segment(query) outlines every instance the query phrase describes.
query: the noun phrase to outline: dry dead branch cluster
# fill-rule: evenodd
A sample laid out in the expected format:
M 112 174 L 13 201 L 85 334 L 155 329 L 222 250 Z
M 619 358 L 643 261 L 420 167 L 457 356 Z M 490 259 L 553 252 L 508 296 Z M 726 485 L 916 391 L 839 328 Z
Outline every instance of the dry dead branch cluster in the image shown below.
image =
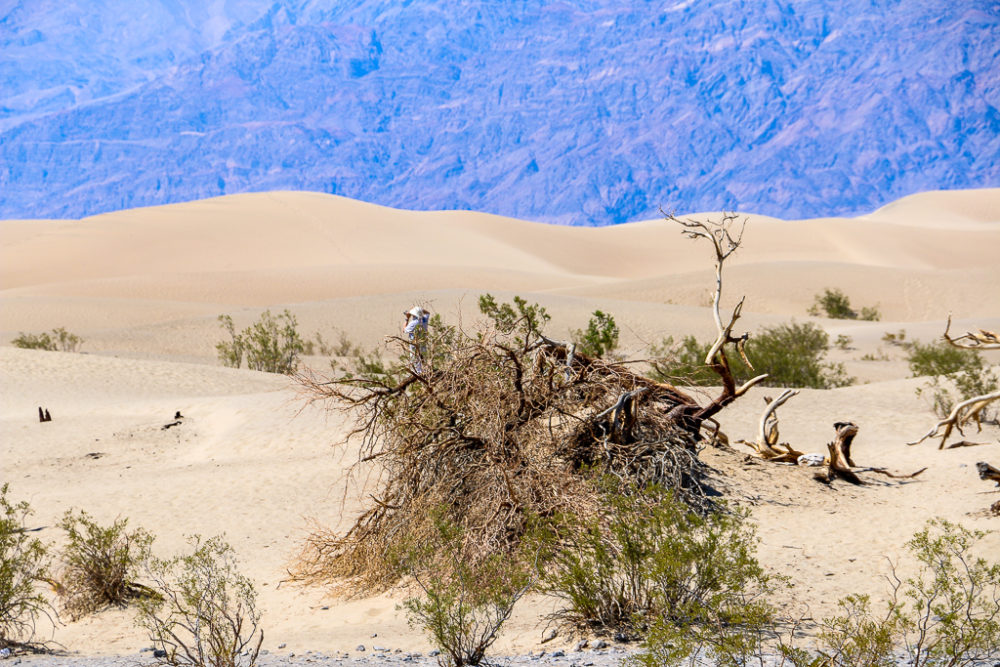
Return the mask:
M 353 436 L 362 438 L 359 465 L 371 462 L 381 470 L 374 488 L 369 488 L 371 504 L 344 535 L 319 529 L 307 542 L 295 574 L 308 580 L 348 579 L 354 587 L 380 588 L 396 580 L 392 554 L 395 545 L 429 538 L 440 512 L 463 530 L 465 556 L 473 560 L 497 553 L 513 553 L 531 520 L 567 513 L 586 517 L 598 509 L 599 480 L 617 479 L 631 487 L 663 486 L 697 510 L 708 509 L 704 467 L 696 455 L 704 425 L 713 426 L 712 436 L 719 435 L 715 415 L 766 375 L 737 386 L 727 355 L 733 349 L 749 364 L 742 349 L 748 335 L 735 336 L 733 330 L 743 305 L 742 298 L 725 321 L 720 313 L 723 263 L 739 247 L 742 232 L 732 233 L 735 216 L 726 216 L 719 224 L 667 217 L 682 226 L 686 237 L 711 241 L 716 258 L 716 289 L 712 307 L 718 335 L 704 362 L 718 374 L 722 391 L 704 406 L 678 387 L 644 377 L 623 364 L 579 354 L 572 345 L 543 336 L 530 316 L 505 325 L 497 321 L 472 333 L 449 327 L 431 332 L 419 371 L 404 363 L 391 372 L 330 380 L 306 374 L 298 376 L 307 399 L 349 410 L 357 420 Z M 402 360 L 408 358 L 409 341 L 394 339 Z
M 571 353 L 569 345 L 541 336 L 519 338 L 494 329 L 474 335 L 459 334 L 447 355 L 425 365 L 421 374 L 408 370 L 399 377 L 344 379 L 327 383 L 305 375 L 300 378 L 311 397 L 332 399 L 356 413 L 363 460 L 377 462 L 382 471 L 377 489 L 372 489 L 370 506 L 343 537 L 321 532 L 311 538 L 298 573 L 308 578 L 361 577 L 361 586 L 380 587 L 394 580 L 391 549 L 401 541 L 431 537 L 435 513 L 442 511 L 466 534 L 465 555 L 472 560 L 496 553 L 512 553 L 532 518 L 572 512 L 584 515 L 596 510 L 594 475 L 610 475 L 639 484 L 658 484 L 672 489 L 691 505 L 705 509 L 704 468 L 698 459 L 691 419 L 698 404 L 674 386 L 651 381 L 620 365 Z

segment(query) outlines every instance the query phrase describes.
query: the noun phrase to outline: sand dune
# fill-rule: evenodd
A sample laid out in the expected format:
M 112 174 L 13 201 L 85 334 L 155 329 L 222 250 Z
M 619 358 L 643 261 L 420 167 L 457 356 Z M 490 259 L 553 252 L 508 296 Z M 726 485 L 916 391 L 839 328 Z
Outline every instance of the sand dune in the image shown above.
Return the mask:
M 304 333 L 335 339 L 339 330 L 369 348 L 398 330 L 401 311 L 418 301 L 429 305 L 451 322 L 475 322 L 477 296 L 487 290 L 504 299 L 518 293 L 549 307 L 556 336 L 581 326 L 596 307 L 613 313 L 622 327 L 624 348 L 636 356 L 666 335 L 709 337 L 713 332 L 708 303 L 713 281 L 709 249 L 683 238 L 675 225 L 656 220 L 600 230 L 553 227 L 469 212 L 406 212 L 319 194 L 278 192 L 244 195 L 104 215 L 77 221 L 0 221 L 0 480 L 35 507 L 45 538 L 57 539 L 53 523 L 69 507 L 82 507 L 105 521 L 121 514 L 157 533 L 163 553 L 178 549 L 188 533 L 226 533 L 262 592 L 270 648 L 348 650 L 377 633 L 387 646 L 426 646 L 395 609 L 398 593 L 365 600 L 330 600 L 322 590 L 289 585 L 285 571 L 311 516 L 335 526 L 357 511 L 358 489 L 343 476 L 353 456 L 344 415 L 305 407 L 287 378 L 217 366 L 214 345 L 223 337 L 215 318 L 227 312 L 243 327 L 265 308 L 293 310 Z M 763 560 L 794 581 L 786 599 L 819 615 L 845 592 L 880 592 L 885 556 L 900 558 L 902 543 L 932 515 L 983 528 L 1000 527 L 981 511 L 999 497 L 975 477 L 974 461 L 1000 459 L 995 426 L 973 436 L 987 446 L 940 452 L 931 445 L 906 447 L 934 421 L 899 351 L 881 342 L 884 332 L 904 330 L 912 340 L 938 337 L 950 311 L 959 328 L 1000 326 L 1000 189 L 917 194 L 857 219 L 790 221 L 750 216 L 742 248 L 727 271 L 726 304 L 746 293 L 745 328 L 808 318 L 806 310 L 823 287 L 839 287 L 859 306 L 878 305 L 883 322 L 819 321 L 831 335 L 851 335 L 854 348 L 830 353 L 865 384 L 832 391 L 805 391 L 782 410 L 782 435 L 803 450 L 823 451 L 835 420 L 850 419 L 862 426 L 855 452 L 859 462 L 908 472 L 930 466 L 920 480 L 851 489 L 821 487 L 806 470 L 740 463 L 740 459 L 706 452 L 731 496 L 750 506 L 761 527 Z M 126 612 L 110 612 L 58 628 L 58 641 L 86 653 L 127 653 L 145 644 Z M 37 332 L 61 326 L 84 337 L 83 355 L 13 349 L 7 343 L 19 332 Z M 547 602 L 536 600 L 520 610 L 500 648 L 527 651 L 542 637 L 538 618 Z M 765 391 L 760 388 L 725 412 L 723 426 L 733 439 L 752 437 Z M 39 404 L 51 409 L 53 422 L 40 425 L 34 415 Z M 161 429 L 178 409 L 186 416 L 181 428 Z M 1000 536 L 986 545 L 1000 554 Z

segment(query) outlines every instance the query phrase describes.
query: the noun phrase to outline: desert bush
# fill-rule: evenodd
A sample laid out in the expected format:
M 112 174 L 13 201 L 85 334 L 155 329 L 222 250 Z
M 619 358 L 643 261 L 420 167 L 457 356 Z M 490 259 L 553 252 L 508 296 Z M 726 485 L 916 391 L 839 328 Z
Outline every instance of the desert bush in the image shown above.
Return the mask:
M 906 544 L 921 566 L 919 573 L 900 586 L 903 602 L 898 605 L 899 621 L 903 629 L 904 647 L 913 667 L 940 665 L 956 667 L 1000 659 L 1000 562 L 990 562 L 974 554 L 975 545 L 987 534 L 982 531 L 974 531 L 941 519 L 933 519 Z
M 373 505 L 360 515 L 346 535 L 319 530 L 307 540 L 296 574 L 304 579 L 327 582 L 337 578 L 359 588 L 384 588 L 399 578 L 385 555 L 396 541 L 429 539 L 436 533 L 429 510 L 447 506 L 449 520 L 461 527 L 471 563 L 492 553 L 513 554 L 522 540 L 529 517 L 563 511 L 585 514 L 593 509 L 597 493 L 588 479 L 606 473 L 641 484 L 661 483 L 692 504 L 709 504 L 704 491 L 703 465 L 697 460 L 696 434 L 682 428 L 670 410 L 688 399 L 675 390 L 635 374 L 623 365 L 581 354 L 570 355 L 568 347 L 538 335 L 547 317 L 541 308 L 516 298 L 514 304 L 501 304 L 487 295 L 481 303 L 488 320 L 471 333 L 449 326 L 429 327 L 423 371 L 419 375 L 405 370 L 405 363 L 336 379 L 301 376 L 307 394 L 354 414 L 363 460 L 377 460 L 383 471 Z M 397 356 L 405 359 L 409 342 L 398 338 L 389 341 Z
M 839 289 L 826 288 L 822 295 L 816 295 L 814 304 L 808 310 L 809 314 L 815 316 L 823 315 L 833 319 L 858 319 L 868 321 L 879 321 L 880 313 L 877 307 L 863 307 L 860 312 L 854 310 L 851 306 L 849 298 Z
M 407 598 L 403 603 L 410 625 L 429 634 L 433 644 L 443 653 L 438 664 L 458 667 L 483 664 L 486 660 L 486 652 L 495 641 L 503 625 L 509 618 L 515 605 L 529 589 L 531 582 L 525 560 L 494 554 L 474 565 L 463 551 L 464 540 L 460 529 L 446 518 L 446 511 L 434 512 L 436 533 L 430 539 L 419 544 L 411 543 L 400 550 L 398 568 L 403 573 L 411 576 L 423 594 Z M 435 567 L 443 559 L 448 561 L 445 567 Z
M 745 347 L 746 353 L 754 365 L 753 371 L 740 359 L 731 360 L 734 375 L 742 382 L 759 373 L 768 373 L 769 377 L 760 384 L 764 386 L 830 388 L 845 386 L 853 382 L 842 364 L 824 363 L 823 359 L 829 348 L 829 335 L 815 324 L 791 322 L 767 327 L 750 337 Z M 652 347 L 652 360 L 653 376 L 666 381 L 682 380 L 698 387 L 718 383 L 718 376 L 704 363 L 705 357 L 711 347 L 710 343 L 699 343 L 693 336 L 688 336 L 677 346 L 669 337 L 658 346 Z
M 916 390 L 918 396 L 926 396 L 930 401 L 935 414 L 942 418 L 948 415 L 955 403 L 977 396 L 989 393 L 1000 387 L 1000 380 L 994 371 L 987 367 L 980 353 L 974 350 L 960 349 L 941 341 L 927 344 L 916 341 L 905 345 L 910 370 L 913 377 L 929 377 L 929 381 Z M 987 418 L 997 419 L 994 410 Z
M 869 595 L 850 595 L 837 602 L 842 611 L 841 615 L 823 619 L 818 637 L 821 647 L 814 656 L 801 660 L 799 664 L 835 667 L 893 667 L 897 664 L 894 653 L 899 637 L 899 621 L 895 605 L 890 604 L 886 613 L 878 617 L 872 612 Z
M 201 667 L 253 667 L 257 662 L 263 638 L 259 623 L 261 615 L 256 606 L 256 592 L 250 580 L 239 573 L 232 548 L 219 536 L 204 540 L 197 535 L 188 540 L 194 551 L 187 555 L 168 560 L 152 558 L 147 561 L 147 574 L 159 596 L 140 598 L 136 622 L 147 631 L 154 646 L 165 651 L 165 657 L 158 659 L 161 664 Z
M 58 526 L 66 533 L 67 542 L 63 550 L 64 566 L 59 575 L 59 592 L 66 609 L 74 620 L 108 606 L 125 607 L 131 600 L 151 594 L 150 590 L 137 582 L 142 566 L 149 557 L 153 536 L 140 528 L 127 530 L 127 518 L 116 519 L 110 526 L 100 526 L 84 510 L 75 513 L 71 510 L 65 513 Z
M 614 632 L 639 637 L 652 629 L 652 643 L 658 643 L 657 636 L 671 635 L 670 643 L 681 637 L 708 642 L 714 628 L 729 627 L 735 629 L 756 614 L 760 622 L 771 616 L 771 610 L 760 598 L 774 588 L 772 581 L 755 558 L 755 531 L 744 513 L 725 511 L 697 513 L 662 489 L 652 487 L 645 490 L 631 489 L 626 493 L 610 492 L 603 496 L 600 512 L 582 523 L 572 516 L 556 524 L 554 537 L 550 537 L 540 589 L 564 601 L 565 606 L 554 618 L 594 632 Z
M 298 359 L 306 347 L 297 330 L 297 321 L 293 314 L 286 309 L 275 318 L 268 309 L 263 312 L 257 322 L 237 334 L 232 319 L 230 315 L 220 315 L 218 319 L 222 327 L 229 333 L 231 340 L 217 343 L 216 348 L 220 362 L 227 367 L 240 368 L 245 358 L 249 369 L 261 371 L 286 374 L 294 372 L 298 366 Z
M 607 314 L 600 310 L 595 310 L 588 322 L 587 328 L 583 330 L 578 329 L 573 332 L 572 339 L 581 353 L 595 357 L 604 357 L 613 353 L 618 347 L 620 331 L 612 315 Z
M 12 340 L 12 345 L 19 348 L 28 349 L 37 349 L 49 351 L 77 352 L 83 342 L 82 338 L 61 327 L 52 330 L 51 334 L 46 332 L 35 334 L 20 332 L 18 336 Z
M 886 612 L 879 615 L 873 613 L 867 596 L 849 596 L 839 602 L 842 614 L 822 621 L 819 650 L 797 664 L 842 667 L 866 666 L 889 667 L 896 664 L 895 651 L 902 650 L 907 664 L 916 667 L 946 666 L 953 667 L 990 663 L 1000 658 L 1000 563 L 991 563 L 973 554 L 976 544 L 987 534 L 939 519 L 933 519 L 906 544 L 920 567 L 913 577 L 901 581 L 893 570 Z
M 8 498 L 9 485 L 5 483 L 0 488 L 0 648 L 30 645 L 34 640 L 38 620 L 42 617 L 50 617 L 51 607 L 39 590 L 37 584 L 47 578 L 49 554 L 47 546 L 36 538 L 30 536 L 25 521 L 32 512 L 27 502 L 12 503 Z

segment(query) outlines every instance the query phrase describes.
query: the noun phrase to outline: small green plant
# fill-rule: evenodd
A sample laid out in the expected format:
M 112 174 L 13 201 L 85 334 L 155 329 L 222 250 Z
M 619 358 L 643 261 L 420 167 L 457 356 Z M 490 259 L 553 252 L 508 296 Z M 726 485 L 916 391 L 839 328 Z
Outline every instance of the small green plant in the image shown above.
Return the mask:
M 336 343 L 329 342 L 325 340 L 320 332 L 315 333 L 314 339 L 303 340 L 303 354 L 307 356 L 319 355 L 324 356 L 344 357 L 349 358 L 361 356 L 364 352 L 362 347 L 352 342 L 345 331 L 338 331 L 338 339 Z
M 907 335 L 905 330 L 901 329 L 896 332 L 887 332 L 882 336 L 882 341 L 890 345 L 900 347 L 904 347 L 908 344 L 906 340 Z
M 253 370 L 275 373 L 287 374 L 292 373 L 297 369 L 299 356 L 305 351 L 305 345 L 297 330 L 297 321 L 293 314 L 286 309 L 275 318 L 268 309 L 263 312 L 257 322 L 239 333 L 236 332 L 231 315 L 220 315 L 218 319 L 222 327 L 229 333 L 231 340 L 220 342 L 216 345 L 219 360 L 225 366 L 239 368 L 246 358 L 247 367 Z
M 141 567 L 149 556 L 153 536 L 140 528 L 128 531 L 126 518 L 117 519 L 109 526 L 100 526 L 84 510 L 75 513 L 71 510 L 65 513 L 58 526 L 66 533 L 67 543 L 63 551 L 64 567 L 60 574 L 58 591 L 70 616 L 75 619 L 109 606 L 125 607 L 131 600 L 151 594 L 150 589 L 137 583 Z
M 852 349 L 853 339 L 852 337 L 844 334 L 839 334 L 834 342 L 834 346 L 843 351 L 848 351 Z
M 234 551 L 220 536 L 204 540 L 197 535 L 188 539 L 193 553 L 169 560 L 150 558 L 147 565 L 147 573 L 158 596 L 141 598 L 136 623 L 147 631 L 155 647 L 166 652 L 158 663 L 196 667 L 253 667 L 257 662 L 263 637 L 260 621 L 261 615 L 256 606 L 256 593 L 252 582 L 238 571 Z
M 498 331 L 504 334 L 509 334 L 517 332 L 517 340 L 523 343 L 534 335 L 541 334 L 545 326 L 551 319 L 545 308 L 536 303 L 530 304 L 520 296 L 513 296 L 513 305 L 508 303 L 498 303 L 492 295 L 488 293 L 480 296 L 478 305 L 481 313 L 487 317 Z
M 854 310 L 851 306 L 849 298 L 839 289 L 826 288 L 822 295 L 816 295 L 814 304 L 808 310 L 809 315 L 818 316 L 824 315 L 829 318 L 836 319 L 858 319 L 868 321 L 879 321 L 880 313 L 877 307 L 863 307 L 860 312 Z
M 418 597 L 409 597 L 402 604 L 411 626 L 425 631 L 442 654 L 439 664 L 459 667 L 486 663 L 486 652 L 495 641 L 501 628 L 509 618 L 515 605 L 528 590 L 531 583 L 527 570 L 517 559 L 494 554 L 473 565 L 463 552 L 463 534 L 459 528 L 445 519 L 442 511 L 435 519 L 436 534 L 429 540 L 402 550 L 397 567 L 414 579 L 422 594 Z M 438 568 L 433 565 L 439 558 L 448 561 L 446 568 Z
M 546 553 L 546 566 L 541 585 L 543 591 L 564 601 L 565 607 L 554 618 L 579 628 L 599 632 L 620 632 L 637 638 L 651 629 L 660 638 L 677 633 L 689 639 L 706 642 L 715 628 L 741 626 L 754 615 L 760 623 L 772 613 L 760 597 L 771 590 L 774 584 L 755 558 L 756 533 L 744 513 L 720 511 L 701 516 L 659 488 L 624 494 L 608 493 L 601 515 L 580 525 L 577 518 L 566 517 L 555 529 L 555 537 L 545 538 L 556 546 Z
M 12 342 L 13 346 L 24 349 L 36 349 L 50 351 L 76 352 L 83 342 L 82 338 L 69 332 L 64 328 L 60 327 L 52 330 L 51 334 L 44 332 L 40 334 L 34 334 L 21 332 Z
M 846 386 L 854 381 L 846 372 L 843 364 L 823 362 L 825 355 L 829 348 L 829 336 L 815 324 L 794 322 L 766 327 L 751 337 L 745 347 L 746 353 L 754 367 L 753 371 L 738 359 L 731 359 L 734 375 L 742 382 L 759 373 L 768 373 L 769 377 L 760 384 L 764 386 L 831 388 Z M 690 384 L 701 386 L 717 384 L 720 379 L 703 362 L 711 344 L 702 344 L 689 335 L 679 346 L 673 345 L 672 339 L 665 339 L 662 345 L 653 349 L 654 355 L 665 355 L 653 360 L 653 377 L 665 380 L 686 379 Z
M 869 595 L 850 595 L 837 602 L 842 611 L 840 616 L 826 618 L 822 621 L 819 639 L 822 647 L 816 656 L 803 663 L 809 665 L 839 667 L 893 667 L 897 664 L 893 654 L 900 627 L 895 605 L 890 604 L 885 615 L 879 618 L 872 613 Z
M 955 348 L 942 341 L 926 344 L 915 341 L 906 345 L 909 367 L 913 377 L 929 377 L 929 381 L 916 390 L 918 396 L 928 395 L 935 413 L 942 418 L 949 414 L 955 403 L 977 396 L 989 393 L 1000 387 L 1000 380 L 994 371 L 987 367 L 982 357 L 977 351 Z M 991 413 L 986 419 L 996 419 L 996 415 Z
M 32 512 L 27 502 L 22 501 L 15 504 L 8 500 L 9 485 L 5 483 L 0 488 L 0 649 L 28 645 L 33 643 L 39 617 L 50 617 L 51 607 L 39 591 L 37 584 L 47 579 L 49 554 L 46 545 L 30 535 L 25 522 Z
M 578 329 L 573 332 L 572 339 L 581 353 L 592 357 L 604 357 L 613 353 L 618 347 L 620 331 L 612 315 L 607 314 L 600 310 L 595 310 L 585 330 Z

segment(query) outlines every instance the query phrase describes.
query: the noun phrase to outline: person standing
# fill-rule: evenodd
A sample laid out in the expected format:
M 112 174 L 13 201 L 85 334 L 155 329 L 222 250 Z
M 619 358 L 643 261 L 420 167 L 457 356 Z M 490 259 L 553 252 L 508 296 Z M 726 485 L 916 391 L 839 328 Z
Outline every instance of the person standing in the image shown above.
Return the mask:
M 423 358 L 426 352 L 426 346 L 424 342 L 427 334 L 430 312 L 419 306 L 415 306 L 408 311 L 404 312 L 405 319 L 404 334 L 410 342 L 410 355 L 412 371 L 421 375 L 423 371 Z

